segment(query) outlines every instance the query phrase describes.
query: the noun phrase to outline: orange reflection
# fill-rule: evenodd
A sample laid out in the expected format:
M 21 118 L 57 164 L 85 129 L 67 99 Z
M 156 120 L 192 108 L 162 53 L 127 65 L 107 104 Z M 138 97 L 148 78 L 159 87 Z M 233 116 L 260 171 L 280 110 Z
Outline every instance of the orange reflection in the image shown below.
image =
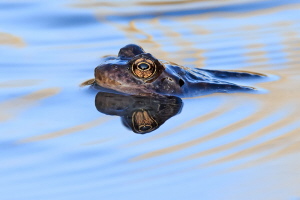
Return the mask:
M 20 37 L 7 33 L 0 32 L 0 45 L 7 45 L 17 47 L 25 47 L 26 45 L 25 43 Z

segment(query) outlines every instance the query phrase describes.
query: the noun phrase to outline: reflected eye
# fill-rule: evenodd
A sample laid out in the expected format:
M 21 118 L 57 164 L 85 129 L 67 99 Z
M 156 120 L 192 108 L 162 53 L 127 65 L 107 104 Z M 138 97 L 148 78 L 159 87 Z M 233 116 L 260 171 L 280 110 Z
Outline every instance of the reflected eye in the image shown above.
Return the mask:
M 136 60 L 132 63 L 131 69 L 134 75 L 139 78 L 146 79 L 151 78 L 156 72 L 156 67 L 155 62 L 150 59 L 144 58 L 140 58 Z
M 142 70 L 146 70 L 150 68 L 149 64 L 145 63 L 140 63 L 142 64 L 138 64 L 138 68 Z
M 150 113 L 146 110 L 137 110 L 139 111 L 135 111 L 132 115 L 132 124 L 135 132 L 144 134 L 142 133 L 148 132 L 157 128 L 158 126 L 158 124 L 155 119 L 153 119 Z
M 139 131 L 142 132 L 144 132 L 152 129 L 152 126 L 150 125 L 143 125 L 139 127 Z

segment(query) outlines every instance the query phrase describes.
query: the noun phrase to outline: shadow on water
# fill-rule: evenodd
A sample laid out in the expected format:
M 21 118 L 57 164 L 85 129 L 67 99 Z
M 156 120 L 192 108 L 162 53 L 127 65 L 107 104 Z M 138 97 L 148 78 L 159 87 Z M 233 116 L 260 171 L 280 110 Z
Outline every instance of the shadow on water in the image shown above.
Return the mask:
M 178 97 L 172 96 L 142 96 L 128 95 L 118 94 L 103 92 L 98 92 L 95 98 L 95 105 L 98 111 L 105 114 L 110 115 L 115 115 L 120 116 L 122 121 L 123 125 L 131 130 L 136 133 L 143 134 L 151 132 L 157 129 L 166 121 L 175 115 L 179 114 L 183 106 L 182 100 Z

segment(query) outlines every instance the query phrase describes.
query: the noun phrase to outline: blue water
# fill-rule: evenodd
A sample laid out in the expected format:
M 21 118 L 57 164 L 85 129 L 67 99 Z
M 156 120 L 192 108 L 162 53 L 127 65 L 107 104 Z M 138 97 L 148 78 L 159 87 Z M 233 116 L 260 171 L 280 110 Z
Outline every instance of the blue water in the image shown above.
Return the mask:
M 300 151 L 299 122 L 299 104 L 300 0 L 257 0 L 214 2 L 208 1 L 108 1 L 44 1 L 0 1 L 0 178 L 0 200 L 26 200 L 139 199 L 199 199 L 218 200 L 222 199 L 265 200 L 300 199 L 300 181 L 298 156 Z M 210 69 L 222 69 L 247 70 L 269 75 L 271 81 L 244 83 L 259 88 L 263 92 L 252 94 L 216 94 L 184 99 L 181 113 L 167 120 L 159 129 L 144 135 L 136 134 L 123 126 L 118 116 L 109 116 L 97 111 L 95 107 L 95 91 L 78 86 L 84 81 L 93 77 L 94 68 L 99 64 L 101 56 L 117 54 L 120 48 L 129 43 L 136 43 L 158 58 L 171 61 L 189 67 L 202 67 Z

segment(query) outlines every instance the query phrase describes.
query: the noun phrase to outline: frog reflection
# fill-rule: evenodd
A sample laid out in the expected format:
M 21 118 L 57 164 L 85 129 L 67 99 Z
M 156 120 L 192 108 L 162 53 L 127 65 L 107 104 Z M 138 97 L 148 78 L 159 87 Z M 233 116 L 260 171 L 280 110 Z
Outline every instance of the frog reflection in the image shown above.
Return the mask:
M 151 95 L 143 96 L 139 96 L 119 94 L 103 92 L 98 92 L 95 99 L 95 105 L 98 111 L 108 115 L 115 115 L 120 116 L 124 125 L 131 130 L 136 133 L 143 134 L 151 132 L 155 130 L 161 126 L 165 121 L 177 114 L 179 114 L 183 105 L 181 99 L 177 97 L 173 96 Z

